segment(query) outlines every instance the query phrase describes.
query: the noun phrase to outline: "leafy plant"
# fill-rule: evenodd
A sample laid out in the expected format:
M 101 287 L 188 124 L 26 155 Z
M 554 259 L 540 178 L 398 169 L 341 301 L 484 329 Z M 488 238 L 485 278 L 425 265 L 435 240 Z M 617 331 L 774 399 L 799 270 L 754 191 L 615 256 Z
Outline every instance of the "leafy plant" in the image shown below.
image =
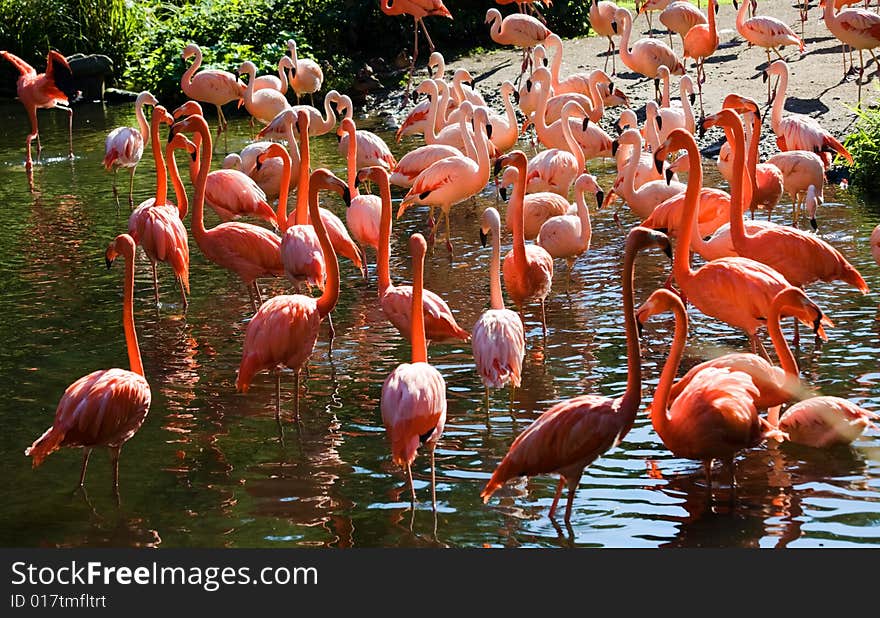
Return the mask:
M 876 194 L 880 193 L 876 180 L 880 170 L 880 108 L 851 108 L 858 115 L 853 131 L 844 139 L 844 145 L 853 157 L 854 162 L 850 170 L 850 178 L 854 185 L 868 193 Z

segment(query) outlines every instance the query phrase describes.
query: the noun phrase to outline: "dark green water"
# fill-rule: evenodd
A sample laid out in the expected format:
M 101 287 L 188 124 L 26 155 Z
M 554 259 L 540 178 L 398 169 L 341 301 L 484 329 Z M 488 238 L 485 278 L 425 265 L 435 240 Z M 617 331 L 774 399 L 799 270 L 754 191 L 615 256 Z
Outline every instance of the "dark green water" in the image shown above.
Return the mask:
M 87 476 L 87 496 L 74 492 L 81 452 L 64 448 L 34 471 L 22 451 L 51 424 L 58 398 L 72 381 L 93 370 L 127 364 L 120 320 L 122 267 L 106 271 L 102 252 L 115 235 L 126 230 L 128 208 L 116 209 L 109 175 L 101 166 L 104 136 L 114 126 L 135 124 L 132 107 L 78 106 L 74 122 L 75 161 L 66 159 L 66 115 L 40 111 L 44 151 L 29 192 L 23 164 L 26 117 L 18 103 L 0 105 L 0 342 L 0 465 L 3 469 L 0 545 L 9 546 L 218 546 L 241 547 L 341 546 L 742 546 L 779 547 L 878 545 L 880 539 L 880 451 L 876 432 L 866 434 L 850 447 L 823 451 L 789 446 L 746 451 L 737 460 L 738 491 L 731 505 L 725 471 L 710 503 L 699 463 L 670 456 L 643 412 L 622 444 L 586 470 L 576 497 L 571 531 L 556 528 L 546 515 L 557 479 L 546 476 L 510 483 L 484 506 L 479 491 L 517 433 L 551 404 L 582 393 L 620 395 L 626 379 L 620 288 L 620 259 L 624 237 L 607 212 L 593 213 L 593 248 L 577 264 L 567 295 L 565 266 L 559 262 L 547 308 L 550 333 L 544 345 L 537 312 L 527 311 L 527 355 L 513 420 L 507 411 L 506 393 L 497 392 L 487 413 L 469 345 L 431 346 L 430 359 L 447 380 L 449 417 L 437 453 L 439 516 L 434 540 L 427 458 L 419 456 L 414 467 L 419 504 L 412 524 L 403 473 L 391 462 L 378 405 L 382 380 L 409 355 L 409 347 L 385 320 L 377 302 L 374 277 L 366 284 L 347 260 L 342 260 L 342 293 L 334 317 L 337 335 L 329 357 L 325 328 L 313 354 L 301 400 L 303 428 L 298 434 L 290 420 L 293 379 L 286 377 L 283 394 L 287 419 L 282 440 L 274 418 L 274 380 L 261 373 L 247 395 L 236 394 L 234 385 L 251 304 L 239 280 L 205 260 L 191 238 L 191 305 L 183 316 L 169 269 L 160 265 L 162 308 L 154 308 L 148 263 L 141 258 L 136 275 L 135 317 L 153 402 L 145 424 L 122 451 L 120 508 L 113 501 L 107 455 L 96 450 Z M 806 380 L 825 393 L 847 397 L 870 410 L 880 409 L 880 321 L 876 320 L 880 274 L 869 253 L 868 239 L 879 209 L 831 186 L 821 212 L 822 234 L 858 267 L 873 290 L 866 298 L 842 285 L 817 285 L 809 293 L 838 324 L 820 350 L 806 337 L 797 355 Z M 452 209 L 457 259 L 450 263 L 441 242 L 427 263 L 427 285 L 446 299 L 463 328 L 469 329 L 488 302 L 488 249 L 479 248 L 477 211 L 495 202 L 490 189 L 481 199 Z M 693 311 L 686 367 L 725 349 L 747 350 L 745 337 Z M 645 401 L 650 400 L 671 339 L 672 319 L 655 319 L 644 337 Z M 396 222 L 391 273 L 397 281 L 411 281 L 406 238 L 423 227 L 424 210 L 415 209 Z M 639 261 L 637 304 L 662 283 L 669 269 L 664 257 L 650 256 Z M 313 140 L 313 164 L 345 173 L 333 134 Z M 154 171 L 148 154 L 137 171 L 135 203 L 153 195 Z M 247 123 L 239 119 L 231 124 L 230 149 L 240 149 L 249 139 Z M 611 161 L 590 165 L 607 189 Z M 392 134 L 375 121 L 365 123 L 392 143 Z M 286 291 L 285 282 L 265 282 L 270 294 Z M 344 218 L 344 204 L 328 200 L 325 205 Z M 398 156 L 417 142 L 392 146 Z M 781 223 L 791 210 L 781 206 L 775 216 Z M 636 222 L 625 209 L 621 218 L 626 226 Z M 714 166 L 706 166 L 708 179 L 717 182 Z M 209 210 L 208 226 L 218 222 Z

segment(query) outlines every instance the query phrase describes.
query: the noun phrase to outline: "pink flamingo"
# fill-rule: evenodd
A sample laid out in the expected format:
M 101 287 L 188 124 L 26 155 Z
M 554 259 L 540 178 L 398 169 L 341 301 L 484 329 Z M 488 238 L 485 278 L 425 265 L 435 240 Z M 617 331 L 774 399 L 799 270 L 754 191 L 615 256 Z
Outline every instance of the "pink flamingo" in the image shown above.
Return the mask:
M 505 308 L 501 288 L 500 261 L 500 217 L 495 207 L 488 207 L 482 212 L 480 238 L 484 247 L 490 234 L 492 241 L 492 254 L 490 266 L 490 308 L 484 311 L 473 327 L 471 336 L 473 353 L 476 367 L 485 388 L 488 414 L 489 389 L 510 385 L 510 400 L 512 405 L 515 389 L 521 385 L 522 364 L 525 352 L 524 328 L 520 316 L 515 312 Z
M 613 38 L 617 33 L 612 25 L 618 6 L 613 2 L 602 0 L 591 0 L 589 14 L 590 27 L 599 35 L 607 38 L 609 42 L 609 46 L 605 54 L 605 61 L 604 70 L 607 71 L 607 67 L 609 55 L 612 61 L 612 75 L 616 74 L 615 57 L 614 53 L 615 47 Z
M 880 267 L 880 225 L 877 225 L 872 232 L 870 239 L 871 252 L 873 257 L 875 261 Z
M 113 190 L 114 196 L 118 195 L 116 183 L 118 170 L 121 166 L 128 168 L 130 176 L 129 191 L 129 205 L 133 208 L 133 179 L 136 168 L 142 157 L 144 148 L 149 141 L 149 128 L 143 112 L 143 105 L 158 105 L 157 99 L 147 91 L 143 91 L 138 96 L 135 103 L 135 114 L 138 125 L 138 129 L 130 127 L 117 127 L 108 134 L 105 140 L 105 155 L 103 161 L 104 169 L 114 171 Z
M 645 14 L 648 25 L 650 36 L 653 37 L 652 12 L 662 11 L 670 5 L 670 0 L 645 0 L 641 5 L 636 7 L 638 11 L 637 16 L 640 15 Z
M 37 73 L 35 69 L 22 59 L 7 51 L 0 51 L 0 56 L 11 62 L 19 72 L 20 76 L 17 81 L 17 96 L 25 108 L 31 124 L 31 130 L 26 139 L 26 169 L 31 171 L 33 164 L 31 153 L 31 142 L 36 137 L 38 158 L 41 151 L 41 147 L 37 119 L 37 109 L 62 109 L 68 113 L 69 139 L 69 157 L 73 158 L 72 133 L 72 121 L 73 111 L 68 105 L 80 95 L 75 88 L 70 67 L 63 55 L 54 50 L 50 50 L 47 56 L 47 67 L 44 73 Z
M 206 202 L 224 223 L 242 216 L 253 216 L 274 225 L 277 220 L 276 213 L 269 204 L 267 195 L 254 179 L 241 171 L 232 169 L 222 169 L 212 171 L 208 174 L 206 190 Z M 197 158 L 190 167 L 192 181 L 198 174 L 199 164 Z M 195 143 L 198 147 L 199 141 L 197 134 Z
M 766 162 L 775 166 L 779 169 L 783 177 L 783 189 L 792 198 L 792 223 L 795 227 L 798 223 L 801 205 L 805 207 L 810 186 L 814 187 L 813 199 L 820 203 L 824 200 L 824 189 L 825 181 L 823 159 L 813 152 L 801 150 L 792 150 L 775 154 L 768 158 Z M 818 229 L 814 213 L 807 212 L 813 229 Z
M 360 193 L 357 187 L 357 169 L 356 165 L 357 153 L 356 127 L 353 120 L 346 118 L 341 122 L 337 134 L 340 138 L 344 133 L 349 136 L 347 156 L 347 178 L 350 202 L 346 211 L 346 223 L 363 254 L 365 275 L 367 269 L 365 247 L 370 247 L 378 251 L 382 202 L 379 196 Z
M 416 203 L 440 207 L 446 221 L 446 247 L 452 255 L 453 249 L 450 234 L 450 227 L 449 213 L 452 206 L 479 193 L 486 185 L 490 175 L 487 133 L 488 115 L 485 108 L 477 108 L 474 114 L 476 144 L 472 143 L 469 135 L 464 135 L 468 149 L 475 152 L 476 160 L 463 155 L 449 157 L 436 162 L 419 174 L 401 203 L 398 213 L 398 219 L 409 206 Z M 431 239 L 435 233 L 432 226 Z
M 233 272 L 239 276 L 248 289 L 254 311 L 262 301 L 257 281 L 259 277 L 278 277 L 284 274 L 280 251 L 281 239 L 272 231 L 255 225 L 233 221 L 220 224 L 210 229 L 205 228 L 203 218 L 207 179 L 211 164 L 212 140 L 206 121 L 201 115 L 191 115 L 173 124 L 171 131 L 172 135 L 181 132 L 190 132 L 202 136 L 199 171 L 195 184 L 192 226 L 193 235 L 204 256 L 216 264 Z M 180 181 L 178 175 L 174 181 L 177 185 Z
M 517 437 L 480 494 L 485 503 L 508 480 L 516 477 L 552 473 L 558 473 L 560 478 L 549 514 L 553 519 L 563 488 L 567 483 L 569 489 L 565 517 L 566 522 L 570 521 L 574 495 L 584 470 L 590 463 L 622 441 L 632 427 L 641 403 L 641 362 L 633 299 L 633 273 L 635 258 L 640 249 L 654 245 L 669 249 L 668 239 L 662 234 L 643 228 L 634 228 L 627 237 L 623 270 L 623 313 L 627 350 L 627 382 L 624 394 L 615 399 L 592 395 L 582 395 L 552 406 Z
M 237 392 L 247 392 L 255 374 L 264 370 L 274 371 L 276 378 L 276 419 L 280 420 L 280 367 L 284 366 L 295 372 L 295 420 L 299 423 L 299 374 L 313 351 L 318 335 L 321 321 L 328 317 L 336 305 L 339 295 L 339 273 L 337 259 L 318 211 L 317 193 L 321 189 L 331 188 L 340 181 L 328 170 L 323 168 L 313 171 L 309 184 L 309 210 L 320 245 L 327 271 L 327 284 L 319 298 L 299 294 L 274 296 L 261 305 L 248 324 L 236 384 Z
M 387 145 L 381 137 L 370 131 L 358 129 L 356 133 L 357 145 L 357 169 L 379 165 L 390 171 L 396 166 L 397 162 Z M 338 107 L 343 117 L 352 118 L 354 111 L 352 99 L 346 95 L 340 95 Z M 340 138 L 337 149 L 342 157 L 347 157 L 348 141 L 349 137 L 347 133 Z
M 653 180 L 645 183 L 638 187 L 635 186 L 635 178 L 640 162 L 640 157 L 636 156 L 642 151 L 642 139 L 637 129 L 626 129 L 616 141 L 619 145 L 627 144 L 633 146 L 633 153 L 624 171 L 623 177 L 618 179 L 611 193 L 619 193 L 624 199 L 631 210 L 641 219 L 646 219 L 652 214 L 655 207 L 667 199 L 684 192 L 687 187 L 682 183 L 675 181 Z
M 292 69 L 294 65 L 290 57 L 285 54 L 279 60 L 277 67 L 278 73 L 278 77 L 271 75 L 262 75 L 255 78 L 254 83 L 254 90 L 258 90 L 268 88 L 276 90 L 282 94 L 286 94 L 289 87 L 289 81 L 287 75 L 287 70 Z
M 498 159 L 495 164 L 496 172 L 506 165 L 512 165 L 518 170 L 518 174 L 509 206 L 512 211 L 511 218 L 513 225 L 513 248 L 504 258 L 503 271 L 505 286 L 511 298 L 521 311 L 527 301 L 536 300 L 540 302 L 543 335 L 546 339 L 546 323 L 545 300 L 551 289 L 553 273 L 553 258 L 544 248 L 537 245 L 525 245 L 523 230 L 523 202 L 525 194 L 525 183 L 527 162 L 524 152 L 516 150 Z
M 736 28 L 740 35 L 752 45 L 763 47 L 767 56 L 767 66 L 771 65 L 770 49 L 774 51 L 780 60 L 784 60 L 777 48 L 786 45 L 797 45 L 802 55 L 805 50 L 804 41 L 785 23 L 775 17 L 754 15 L 751 19 L 747 17 L 748 6 L 752 7 L 754 13 L 757 9 L 757 0 L 743 0 L 741 7 L 737 4 L 737 0 L 733 0 L 734 8 L 738 10 L 736 21 Z M 768 105 L 771 99 L 768 83 Z
M 380 8 L 384 14 L 391 16 L 405 14 L 411 15 L 414 20 L 414 43 L 410 71 L 410 78 L 418 55 L 418 29 L 420 25 L 427 40 L 430 52 L 434 52 L 435 47 L 428 32 L 423 20 L 427 16 L 438 16 L 453 19 L 452 15 L 441 0 L 380 0 Z
M 620 56 L 623 63 L 634 72 L 655 80 L 655 99 L 658 88 L 657 80 L 659 67 L 664 64 L 673 75 L 682 75 L 686 72 L 684 66 L 671 48 L 661 41 L 650 38 L 637 40 L 630 49 L 629 45 L 632 28 L 632 15 L 626 8 L 619 8 L 616 12 L 613 24 L 616 31 L 622 30 L 620 46 Z
M 324 110 L 323 117 L 319 110 L 310 105 L 296 105 L 285 108 L 278 114 L 258 133 L 258 137 L 269 139 L 287 139 L 287 131 L 289 127 L 295 124 L 297 114 L 301 111 L 308 113 L 310 118 L 309 129 L 309 136 L 319 136 L 330 132 L 335 128 L 337 121 L 336 108 L 343 100 L 339 92 L 331 89 L 324 97 Z
M 246 86 L 241 82 L 231 72 L 214 69 L 207 69 L 197 72 L 202 63 L 203 55 L 198 45 L 191 43 L 183 49 L 182 56 L 184 61 L 191 57 L 195 58 L 192 65 L 186 70 L 181 78 L 181 89 L 188 98 L 215 105 L 218 116 L 218 128 L 217 135 L 226 130 L 228 124 L 222 110 L 223 105 L 243 98 Z
M 485 23 L 490 25 L 490 38 L 499 45 L 508 45 L 523 48 L 523 60 L 520 74 L 517 83 L 531 63 L 530 53 L 532 48 L 539 44 L 544 44 L 548 36 L 553 33 L 540 21 L 532 16 L 519 13 L 514 13 L 503 18 L 499 10 L 495 8 L 489 8 L 486 14 Z
M 66 389 L 57 407 L 53 425 L 25 451 L 25 455 L 33 458 L 33 468 L 38 467 L 48 455 L 63 446 L 84 448 L 79 487 L 83 486 L 89 457 L 94 447 L 109 447 L 113 474 L 113 489 L 118 501 L 119 470 L 118 466 L 121 448 L 139 429 L 147 416 L 151 400 L 151 389 L 145 377 L 136 335 L 133 311 L 135 255 L 135 241 L 129 236 L 121 233 L 110 245 L 105 254 L 108 269 L 119 254 L 123 255 L 126 264 L 123 303 L 123 323 L 130 370 L 115 368 L 93 372 L 77 380 Z
M 700 104 L 701 116 L 704 116 L 702 94 L 702 84 L 706 78 L 704 64 L 707 58 L 713 55 L 717 49 L 719 42 L 716 26 L 717 0 L 708 0 L 708 24 L 698 24 L 693 26 L 683 38 L 683 55 L 684 59 L 691 58 L 697 63 L 697 82 Z
M 603 202 L 603 193 L 595 177 L 589 174 L 582 174 L 575 183 L 575 193 L 577 205 L 576 214 L 564 214 L 551 217 L 544 222 L 539 231 L 536 241 L 537 245 L 542 247 L 554 258 L 564 258 L 568 266 L 569 278 L 571 276 L 575 260 L 589 250 L 592 233 L 589 210 L 585 200 L 585 193 L 589 191 L 595 194 L 598 205 Z
M 688 152 L 690 167 L 685 203 L 679 228 L 679 241 L 676 245 L 673 267 L 674 278 L 680 289 L 699 310 L 747 333 L 755 352 L 760 343 L 756 336 L 757 329 L 765 323 L 774 297 L 782 290 L 791 286 L 782 275 L 767 265 L 742 257 L 721 258 L 707 263 L 697 270 L 691 270 L 689 255 L 690 240 L 695 226 L 699 192 L 702 187 L 702 170 L 699 153 L 694 137 L 684 130 L 676 129 L 655 153 L 656 161 L 662 161 L 673 150 L 684 149 Z M 743 199 L 741 182 L 732 184 L 731 205 Z M 734 169 L 744 169 L 744 152 L 734 149 Z
M 685 36 L 694 26 L 708 23 L 707 16 L 706 18 L 697 6 L 687 0 L 677 0 L 669 3 L 660 13 L 659 18 L 660 22 L 665 26 L 670 33 L 670 47 L 672 47 L 671 33 L 679 34 L 683 48 Z
M 734 457 L 739 451 L 756 446 L 768 438 L 784 436 L 758 416 L 755 401 L 760 394 L 750 374 L 727 367 L 707 367 L 697 373 L 670 404 L 669 394 L 683 354 L 687 337 L 688 319 L 681 299 L 670 290 L 658 290 L 655 294 L 665 295 L 675 314 L 675 329 L 673 343 L 649 410 L 653 427 L 668 449 L 677 457 L 699 460 L 703 462 L 710 493 L 712 460 L 720 459 L 729 463 L 733 487 L 735 487 Z
M 876 65 L 878 61 L 873 50 L 880 45 L 880 15 L 863 9 L 846 9 L 835 14 L 833 4 L 826 0 L 822 0 L 819 5 L 824 7 L 823 19 L 830 32 L 844 44 L 859 50 L 860 62 L 860 70 L 858 80 L 858 99 L 861 104 L 861 90 L 864 73 L 864 63 L 863 52 L 867 49 Z M 845 54 L 844 54 L 844 70 L 846 74 Z
M 273 89 L 265 89 L 255 90 L 254 80 L 256 79 L 256 65 L 250 61 L 245 61 L 239 66 L 238 73 L 248 75 L 248 82 L 243 97 L 244 106 L 251 115 L 265 125 L 273 120 L 279 113 L 290 107 L 286 97 L 278 91 Z
M 842 444 L 849 444 L 859 437 L 867 428 L 879 429 L 874 421 L 880 420 L 880 415 L 864 409 L 846 399 L 830 396 L 817 396 L 799 402 L 788 408 L 781 418 L 777 429 L 787 434 L 788 441 L 817 448 L 822 448 Z
M 311 100 L 314 104 L 314 93 L 320 91 L 324 80 L 323 71 L 318 63 L 311 59 L 298 59 L 296 43 L 294 39 L 288 39 L 287 44 L 290 55 L 292 65 L 290 70 L 291 74 L 290 86 L 296 95 L 298 104 L 303 94 L 309 94 Z
M 529 161 L 526 178 L 527 191 L 532 194 L 547 192 L 559 194 L 565 202 L 571 186 L 580 173 L 584 172 L 586 163 L 584 153 L 573 134 L 571 118 L 583 111 L 576 102 L 568 102 L 564 108 L 560 120 L 550 126 L 560 128 L 564 139 L 564 145 L 551 147 L 539 153 Z
M 567 214 L 570 205 L 566 196 L 546 190 L 533 193 L 528 193 L 524 196 L 523 205 L 523 232 L 525 240 L 532 240 L 536 239 L 543 223 L 552 217 Z M 508 197 L 506 188 L 517 183 L 519 171 L 513 166 L 505 168 L 499 188 L 500 197 L 506 201 Z M 513 230 L 512 209 L 508 207 L 505 219 L 505 226 L 507 230 Z M 564 190 L 567 194 L 568 187 L 571 183 L 567 180 Z M 539 178 L 533 177 L 532 182 L 538 182 Z M 527 192 L 530 184 L 527 180 Z M 539 158 L 536 156 L 533 161 Z
M 392 218 L 390 185 L 387 172 L 384 168 L 375 166 L 358 170 L 358 182 L 369 180 L 375 182 L 379 187 L 382 204 L 377 262 L 378 292 L 382 311 L 404 338 L 410 339 L 413 326 L 411 301 L 413 290 L 411 286 L 394 286 L 390 277 L 390 245 Z M 443 341 L 451 339 L 468 340 L 471 335 L 458 325 L 449 307 L 444 300 L 430 290 L 424 290 L 422 303 L 426 335 L 429 341 Z
M 418 309 L 422 304 L 424 277 L 424 258 L 428 246 L 421 234 L 413 234 L 410 240 L 410 252 L 413 258 L 414 278 L 412 292 L 411 313 L 413 320 L 411 336 L 412 362 L 399 364 L 384 381 L 381 392 L 380 405 L 383 423 L 391 443 L 392 461 L 405 467 L 414 509 L 416 500 L 411 467 L 419 445 L 425 444 L 431 459 L 432 508 L 436 513 L 435 447 L 443 432 L 447 410 L 445 381 L 440 373 L 428 363 L 424 316 Z
M 223 169 L 233 169 L 243 172 L 249 176 L 265 194 L 267 201 L 273 201 L 279 197 L 281 184 L 281 177 L 283 165 L 280 157 L 273 157 L 263 160 L 258 170 L 256 165 L 257 157 L 264 152 L 272 142 L 266 141 L 260 141 L 249 144 L 239 153 L 231 153 L 224 158 L 222 165 Z M 297 174 L 291 177 L 291 186 L 295 185 L 298 181 L 299 163 L 297 150 L 294 149 L 293 171 Z
M 158 134 L 160 123 L 169 124 L 174 120 L 163 106 L 155 106 L 151 120 L 152 148 L 156 167 L 157 185 L 155 197 L 144 201 L 130 214 L 128 222 L 128 233 L 136 242 L 142 246 L 151 263 L 154 287 L 155 303 L 159 305 L 159 295 L 156 262 L 168 262 L 174 271 L 180 287 L 182 303 L 184 312 L 188 305 L 186 295 L 189 290 L 189 252 L 187 231 L 182 222 L 182 218 L 186 215 L 185 205 L 181 204 L 176 207 L 167 200 L 167 171 Z

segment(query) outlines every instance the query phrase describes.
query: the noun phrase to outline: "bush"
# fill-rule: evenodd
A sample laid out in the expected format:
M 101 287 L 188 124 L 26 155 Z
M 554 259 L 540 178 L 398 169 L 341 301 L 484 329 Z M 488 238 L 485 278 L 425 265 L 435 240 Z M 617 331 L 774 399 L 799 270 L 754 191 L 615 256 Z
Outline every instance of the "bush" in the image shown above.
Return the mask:
M 880 171 L 880 108 L 871 108 L 865 109 L 857 108 L 853 110 L 858 116 L 854 130 L 845 137 L 844 144 L 853 157 L 854 162 L 851 167 L 849 176 L 855 186 L 867 193 L 875 195 L 880 194 L 876 180 Z

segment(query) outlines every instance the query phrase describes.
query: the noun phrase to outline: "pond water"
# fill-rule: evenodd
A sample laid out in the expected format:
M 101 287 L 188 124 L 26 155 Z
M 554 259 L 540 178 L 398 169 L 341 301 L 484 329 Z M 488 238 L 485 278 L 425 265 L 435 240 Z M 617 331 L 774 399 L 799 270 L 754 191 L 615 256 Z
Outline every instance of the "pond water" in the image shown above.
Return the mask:
M 645 369 L 642 412 L 622 444 L 587 468 L 576 496 L 570 531 L 547 518 L 557 478 L 548 476 L 510 482 L 485 506 L 478 493 L 516 435 L 551 404 L 583 393 L 619 396 L 627 379 L 621 309 L 620 266 L 624 236 L 607 211 L 593 212 L 593 241 L 589 255 L 577 261 L 570 283 L 564 264 L 558 262 L 547 310 L 549 334 L 543 341 L 537 307 L 526 309 L 527 347 L 522 386 L 509 413 L 506 390 L 495 392 L 487 411 L 469 345 L 431 345 L 429 359 L 446 379 L 449 405 L 447 426 L 437 450 L 438 515 L 434 534 L 428 457 L 418 456 L 414 466 L 419 504 L 412 514 L 402 471 L 392 463 L 378 405 L 383 379 L 411 352 L 378 307 L 374 271 L 368 283 L 343 259 L 341 296 L 333 317 L 337 336 L 330 354 L 324 326 L 301 394 L 301 431 L 292 422 L 292 378 L 285 375 L 283 434 L 274 420 L 274 378 L 260 373 L 248 395 L 236 394 L 234 385 L 250 308 L 247 291 L 236 278 L 206 260 L 191 237 L 191 305 L 184 316 L 169 269 L 160 265 L 161 308 L 154 307 L 149 263 L 141 256 L 136 273 L 135 318 L 153 402 L 145 424 L 123 450 L 120 467 L 122 503 L 118 508 L 112 495 L 108 457 L 102 448 L 91 459 L 85 493 L 73 491 L 81 460 L 79 450 L 62 449 L 34 471 L 22 451 L 51 424 L 59 396 L 72 381 L 98 368 L 128 367 L 120 319 L 122 267 L 104 268 L 103 252 L 115 235 L 126 230 L 128 207 L 117 208 L 111 192 L 111 174 L 101 168 L 104 136 L 115 126 L 135 124 L 132 106 L 78 105 L 74 119 L 74 161 L 66 159 L 66 114 L 40 111 L 44 151 L 29 191 L 23 163 L 26 118 L 19 103 L 0 104 L 0 289 L 0 393 L 0 465 L 5 470 L 0 515 L 0 546 L 201 546 L 205 547 L 376 546 L 463 546 L 764 547 L 880 545 L 880 440 L 870 431 L 849 447 L 822 451 L 789 445 L 745 451 L 737 460 L 738 491 L 731 502 L 727 473 L 718 469 L 714 500 L 708 497 L 700 462 L 674 458 L 656 435 L 643 408 L 651 398 L 672 337 L 671 317 L 654 318 L 641 342 Z M 879 209 L 831 186 L 821 211 L 821 234 L 858 267 L 873 290 L 867 297 L 841 284 L 813 286 L 809 293 L 837 323 L 820 349 L 806 336 L 796 354 L 805 379 L 824 394 L 844 396 L 871 410 L 880 410 L 880 323 L 877 312 L 880 272 L 870 256 L 868 239 Z M 488 250 L 479 245 L 477 212 L 496 201 L 491 187 L 476 200 L 453 208 L 454 261 L 439 241 L 426 263 L 426 285 L 445 298 L 462 326 L 469 330 L 488 303 Z M 692 324 L 684 368 L 724 350 L 748 350 L 745 336 L 691 309 Z M 406 238 L 424 227 L 426 209 L 415 208 L 394 224 L 391 270 L 396 281 L 412 280 Z M 663 282 L 670 265 L 661 255 L 640 258 L 635 286 L 637 305 Z M 332 134 L 313 140 L 313 162 L 345 175 Z M 135 177 L 135 204 L 153 195 L 154 165 L 147 154 Z M 361 121 L 384 137 L 398 156 L 419 142 L 407 139 L 398 146 L 382 120 Z M 229 149 L 238 150 L 251 139 L 246 120 L 231 120 Z M 612 169 L 610 160 L 589 165 L 607 190 Z M 270 293 L 284 293 L 287 284 L 279 280 L 262 285 Z M 707 182 L 722 186 L 714 165 L 706 165 Z M 344 218 L 344 203 L 327 198 L 324 204 Z M 773 218 L 786 223 L 791 209 L 780 205 Z M 625 208 L 620 215 L 625 227 L 638 223 Z M 208 226 L 218 221 L 208 210 Z

